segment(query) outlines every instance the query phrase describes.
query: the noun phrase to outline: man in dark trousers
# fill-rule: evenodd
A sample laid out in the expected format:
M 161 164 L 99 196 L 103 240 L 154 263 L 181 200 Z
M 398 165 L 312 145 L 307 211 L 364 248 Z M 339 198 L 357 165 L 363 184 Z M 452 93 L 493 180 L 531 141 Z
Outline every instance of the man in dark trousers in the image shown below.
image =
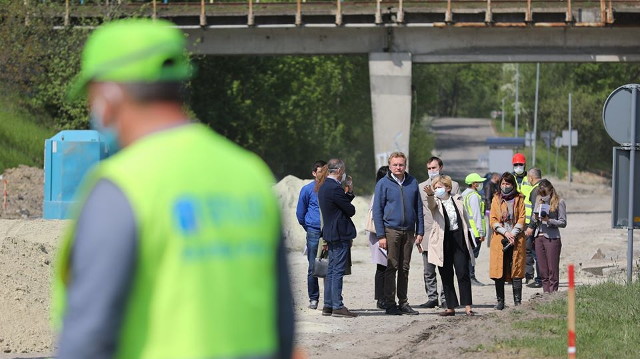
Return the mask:
M 309 304 L 308 308 L 313 309 L 317 309 L 319 297 L 319 289 L 318 278 L 313 276 L 313 269 L 321 235 L 321 225 L 317 194 L 314 189 L 317 182 L 317 172 L 327 163 L 322 160 L 318 160 L 313 164 L 311 173 L 314 178 L 313 181 L 302 187 L 299 197 L 296 212 L 297 219 L 299 223 L 304 229 L 306 233 L 306 251 L 309 264 L 308 267 L 307 277 Z
M 418 312 L 412 309 L 407 300 L 408 282 L 411 256 L 414 244 L 418 245 L 422 242 L 424 231 L 423 206 L 418 187 L 418 181 L 406 171 L 407 157 L 401 152 L 395 152 L 390 155 L 388 162 L 390 170 L 387 176 L 378 181 L 376 185 L 372 212 L 380 248 L 387 250 L 388 264 L 385 273 L 384 287 L 386 310 L 386 314 L 393 315 L 408 314 L 417 316 Z M 397 288 L 398 306 L 395 301 Z M 397 287 L 396 286 L 396 271 L 397 275 Z
M 325 297 L 322 315 L 340 317 L 356 318 L 357 314 L 350 311 L 343 305 L 342 296 L 343 278 L 352 241 L 356 236 L 356 230 L 351 218 L 355 213 L 355 208 L 351 202 L 354 197 L 350 185 L 343 188 L 341 184 L 346 178 L 346 168 L 344 162 L 339 159 L 331 159 L 322 170 L 318 180 L 318 201 L 323 221 L 322 236 L 328 245 L 329 255 L 329 261 L 324 290 Z

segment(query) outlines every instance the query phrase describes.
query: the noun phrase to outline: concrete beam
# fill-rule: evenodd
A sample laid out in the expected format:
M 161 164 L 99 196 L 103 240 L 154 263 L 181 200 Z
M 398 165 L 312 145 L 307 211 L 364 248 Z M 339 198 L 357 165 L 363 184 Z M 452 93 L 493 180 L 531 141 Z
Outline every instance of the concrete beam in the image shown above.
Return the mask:
M 376 168 L 387 164 L 388 156 L 395 151 L 402 151 L 409 157 L 410 122 L 411 116 L 411 84 L 412 66 L 411 53 L 370 53 L 369 58 L 369 67 L 372 111 Z
M 253 27 L 240 26 L 236 27 L 196 28 L 183 29 L 193 41 L 191 50 L 199 54 L 220 55 L 317 55 L 340 54 L 364 54 L 382 52 L 400 52 L 411 53 L 413 62 L 599 62 L 640 61 L 640 47 L 637 41 L 640 36 L 640 27 L 620 28 L 558 27 L 551 28 L 539 27 L 508 28 L 494 27 L 468 28 L 446 27 L 442 28 L 405 26 L 386 27 L 382 26 L 363 26 L 343 27 L 331 26 L 275 27 L 267 26 Z

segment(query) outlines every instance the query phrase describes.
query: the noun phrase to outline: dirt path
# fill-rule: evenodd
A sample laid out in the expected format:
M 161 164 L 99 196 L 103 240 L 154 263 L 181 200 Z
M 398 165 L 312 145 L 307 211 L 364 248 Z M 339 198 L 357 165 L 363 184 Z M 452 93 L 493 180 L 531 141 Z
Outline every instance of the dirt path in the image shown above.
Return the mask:
M 375 265 L 371 264 L 365 236 L 360 236 L 354 241 L 352 275 L 345 277 L 343 296 L 345 305 L 361 315 L 356 319 L 322 317 L 320 311 L 307 309 L 306 278 L 306 259 L 296 252 L 290 255 L 297 315 L 298 343 L 306 349 L 311 358 L 411 358 L 417 356 L 431 358 L 457 356 L 462 358 L 511 357 L 526 357 L 531 354 L 512 353 L 507 350 L 489 353 L 485 350 L 497 339 L 512 336 L 510 322 L 515 318 L 509 314 L 513 309 L 509 287 L 506 288 L 508 309 L 503 312 L 494 311 L 495 297 L 494 287 L 488 276 L 488 250 L 483 246 L 477 262 L 476 275 L 486 286 L 473 288 L 474 309 L 480 316 L 465 318 L 463 309 L 458 309 L 456 317 L 438 317 L 439 309 L 421 309 L 416 306 L 426 301 L 422 275 L 423 267 L 420 255 L 414 250 L 409 282 L 409 302 L 421 313 L 417 316 L 386 316 L 383 311 L 375 309 L 373 294 Z M 566 291 L 566 267 L 567 263 L 575 263 L 579 272 L 576 276 L 578 283 L 586 284 L 604 280 L 604 276 L 597 276 L 579 269 L 620 264 L 624 267 L 626 246 L 626 231 L 610 229 L 610 187 L 603 184 L 571 184 L 555 179 L 551 179 L 568 204 L 568 227 L 562 231 L 563 248 L 561 258 L 561 291 Z M 434 122 L 433 127 L 437 136 L 437 154 L 443 157 L 446 172 L 458 178 L 467 174 L 470 169 L 483 173 L 487 170 L 478 166 L 477 153 L 489 150 L 483 145 L 485 136 L 492 135 L 488 120 L 476 119 L 442 119 Z M 536 315 L 531 310 L 543 290 L 524 287 L 523 300 L 536 299 L 522 306 L 528 315 Z M 600 248 L 606 258 L 594 260 L 590 258 Z M 610 267 L 614 273 L 617 267 Z

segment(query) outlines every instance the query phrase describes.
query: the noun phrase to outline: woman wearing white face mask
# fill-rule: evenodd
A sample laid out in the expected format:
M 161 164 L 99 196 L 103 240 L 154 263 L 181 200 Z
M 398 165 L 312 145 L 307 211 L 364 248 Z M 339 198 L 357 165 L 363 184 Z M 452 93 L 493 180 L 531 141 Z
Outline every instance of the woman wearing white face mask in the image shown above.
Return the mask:
M 506 172 L 501 176 L 500 185 L 500 192 L 493 197 L 490 213 L 490 225 L 493 231 L 490 247 L 490 276 L 495 282 L 497 301 L 495 309 L 502 310 L 505 306 L 505 299 L 504 286 L 507 281 L 512 281 L 514 304 L 519 305 L 522 299 L 522 279 L 525 275 L 526 253 L 526 246 L 524 234 L 525 216 L 524 196 L 517 191 L 516 179 L 513 174 Z
M 445 294 L 447 309 L 439 315 L 444 316 L 455 316 L 455 309 L 459 304 L 465 306 L 466 315 L 471 316 L 475 315 L 471 308 L 472 302 L 471 284 L 469 274 L 469 265 L 470 261 L 475 265 L 475 259 L 472 252 L 473 246 L 469 235 L 469 226 L 461 195 L 451 195 L 452 182 L 450 176 L 437 176 L 432 180 L 432 184 L 424 186 L 424 190 L 427 195 L 427 205 L 433 216 L 433 225 L 429 237 L 428 246 L 430 254 L 428 259 L 430 263 L 439 266 L 443 288 Z M 460 293 L 460 303 L 458 300 L 453 282 L 454 267 Z

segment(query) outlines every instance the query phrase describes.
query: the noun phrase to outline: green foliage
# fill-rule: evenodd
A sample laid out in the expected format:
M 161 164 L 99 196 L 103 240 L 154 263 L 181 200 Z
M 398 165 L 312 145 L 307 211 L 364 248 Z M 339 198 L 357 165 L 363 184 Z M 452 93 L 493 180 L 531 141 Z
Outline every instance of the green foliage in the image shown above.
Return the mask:
M 427 113 L 436 117 L 446 116 L 451 117 L 479 117 L 486 118 L 491 111 L 498 107 L 494 94 L 498 93 L 499 85 L 500 65 L 492 64 L 415 64 L 413 74 L 417 97 L 420 104 L 418 113 Z
M 22 107 L 44 119 L 56 119 L 45 125 L 57 128 L 81 128 L 86 126 L 86 108 L 81 99 L 70 103 L 66 100 L 67 86 L 79 67 L 80 50 L 88 31 L 69 28 L 53 28 L 58 25 L 50 14 L 62 15 L 61 8 L 56 4 L 48 2 L 31 2 L 28 8 L 24 6 L 22 1 L 12 1 L 0 8 L 0 46 L 3 50 L 0 54 L 0 74 L 0 83 L 4 89 L 16 96 L 11 97 Z
M 191 107 L 200 120 L 235 142 L 259 154 L 270 166 L 278 178 L 291 174 L 304 178 L 310 178 L 310 165 L 317 159 L 341 158 L 346 161 L 348 171 L 356 180 L 356 190 L 369 192 L 374 183 L 373 142 L 367 61 L 366 57 L 351 57 L 345 56 L 319 57 L 202 57 L 197 59 L 199 74 L 191 83 L 192 96 Z
M 42 167 L 43 161 L 43 152 L 44 140 L 52 136 L 54 131 L 48 129 L 36 124 L 32 119 L 32 115 L 18 109 L 5 99 L 0 99 L 0 145 L 0 174 L 7 168 L 17 167 L 20 164 Z
M 576 339 L 577 355 L 582 358 L 637 358 L 637 344 L 640 340 L 640 332 L 637 325 L 640 320 L 640 310 L 637 305 L 637 299 L 640 295 L 640 282 L 636 282 L 630 285 L 622 285 L 609 282 L 593 286 L 584 286 L 576 288 Z M 524 335 L 519 338 L 506 341 L 506 347 L 530 348 L 547 357 L 560 357 L 566 355 L 567 345 L 567 327 L 566 318 L 567 306 L 566 297 L 538 307 L 539 312 L 546 315 L 545 317 L 518 321 L 514 324 L 514 329 Z

